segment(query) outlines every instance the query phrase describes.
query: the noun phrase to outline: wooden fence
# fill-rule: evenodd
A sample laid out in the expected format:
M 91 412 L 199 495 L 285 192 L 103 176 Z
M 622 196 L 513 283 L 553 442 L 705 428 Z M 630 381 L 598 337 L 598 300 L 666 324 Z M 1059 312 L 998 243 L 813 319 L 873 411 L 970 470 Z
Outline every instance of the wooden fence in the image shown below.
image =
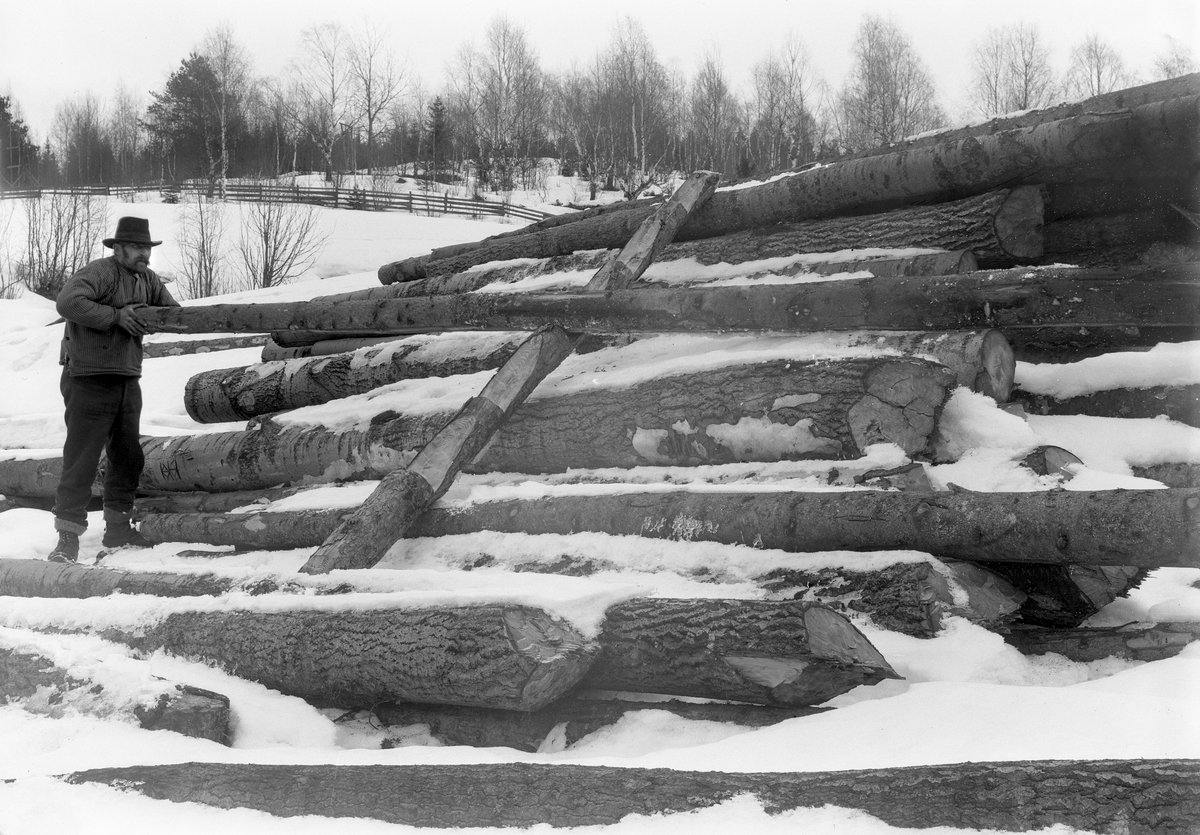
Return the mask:
M 227 183 L 225 190 L 226 199 L 235 202 L 290 202 L 344 209 L 375 211 L 403 211 L 428 214 L 454 214 L 474 217 L 495 216 L 509 216 L 535 222 L 548 217 L 548 213 L 507 203 L 458 198 L 442 194 L 414 192 L 390 192 L 351 188 Z M 187 183 L 160 187 L 100 186 L 81 186 L 42 189 L 0 190 L 0 199 L 28 199 L 50 194 L 66 194 L 122 197 L 130 200 L 136 192 L 153 191 L 176 195 L 187 193 L 211 195 L 217 193 L 217 187 L 206 184 Z

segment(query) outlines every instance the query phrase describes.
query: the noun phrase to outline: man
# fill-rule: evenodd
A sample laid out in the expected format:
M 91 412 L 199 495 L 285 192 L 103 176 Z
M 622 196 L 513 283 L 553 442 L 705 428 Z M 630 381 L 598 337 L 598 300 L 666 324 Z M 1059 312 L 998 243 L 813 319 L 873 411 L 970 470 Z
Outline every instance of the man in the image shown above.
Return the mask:
M 78 560 L 79 537 L 87 528 L 87 509 L 102 450 L 108 455 L 103 489 L 104 547 L 143 546 L 150 545 L 130 523 L 133 502 L 145 460 L 140 444 L 142 336 L 150 330 L 138 311 L 145 306 L 178 306 L 157 275 L 149 269 L 151 248 L 162 242 L 151 240 L 147 218 L 121 217 L 114 236 L 102 242 L 114 251 L 111 257 L 94 260 L 69 278 L 57 298 L 57 310 L 66 320 L 60 360 L 64 368 L 59 385 L 64 398 L 67 433 L 63 451 L 63 469 L 53 509 L 59 540 L 47 560 L 66 563 Z

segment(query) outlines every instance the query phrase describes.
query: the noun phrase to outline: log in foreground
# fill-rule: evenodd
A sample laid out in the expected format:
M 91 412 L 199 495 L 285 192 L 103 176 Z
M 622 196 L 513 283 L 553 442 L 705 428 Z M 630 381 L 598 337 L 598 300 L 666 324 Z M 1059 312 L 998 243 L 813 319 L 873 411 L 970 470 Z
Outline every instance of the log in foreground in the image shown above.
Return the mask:
M 128 702 L 109 695 L 103 684 L 79 676 L 59 666 L 49 657 L 31 649 L 0 646 L 0 704 L 19 703 L 22 709 L 31 713 L 61 716 L 68 709 L 102 717 L 118 716 L 128 718 L 147 730 L 170 730 L 191 737 L 210 740 L 225 745 L 231 744 L 230 702 L 227 696 L 199 688 L 160 680 L 158 696 L 144 702 Z M 116 675 L 108 664 L 107 676 Z M 142 689 L 146 686 L 138 682 L 134 687 Z
M 1161 490 L 1061 491 L 1018 493 L 921 493 L 862 491 L 823 493 L 729 493 L 643 492 L 476 503 L 465 507 L 431 508 L 411 530 L 413 537 L 492 531 L 565 534 L 586 531 L 692 541 L 709 541 L 801 552 L 840 550 L 866 551 L 912 549 L 942 557 L 978 561 L 1154 567 L 1200 567 L 1200 489 L 1165 489 Z
M 149 594 L 166 597 L 175 597 L 224 594 L 236 584 L 232 580 L 209 574 L 182 574 L 166 572 L 133 572 L 73 564 L 63 564 L 24 559 L 0 559 L 0 596 L 59 598 L 74 598 L 104 596 L 117 593 L 134 594 Z
M 336 569 L 372 567 L 419 516 L 447 490 L 461 469 L 475 458 L 534 389 L 572 353 L 576 338 L 558 328 L 548 328 L 529 337 L 504 363 L 476 397 L 470 399 L 404 469 L 388 474 L 360 507 L 343 520 L 301 568 L 302 573 L 321 574 Z
M 786 222 L 888 210 L 903 205 L 944 202 L 1001 187 L 1070 181 L 1103 175 L 1114 176 L 1160 157 L 1195 159 L 1195 141 L 1200 123 L 1197 95 L 1143 105 L 1130 111 L 1086 115 L 988 135 L 969 137 L 872 157 L 835 162 L 760 185 L 718 192 L 681 228 L 676 240 L 694 240 Z M 545 257 L 583 249 L 620 248 L 653 207 L 601 215 L 512 238 L 494 239 L 449 258 L 432 261 L 425 257 L 384 265 L 378 270 L 381 284 L 426 277 L 431 267 L 457 273 L 472 265 L 520 257 Z
M 598 649 L 595 643 L 582 637 L 572 626 L 528 606 L 491 604 L 471 607 L 441 607 L 347 611 L 178 611 L 145 628 L 105 628 L 101 636 L 147 652 L 162 649 L 182 656 L 214 663 L 232 674 L 317 703 L 346 707 L 367 707 L 381 702 L 402 701 L 456 704 L 518 710 L 535 710 L 562 696 L 581 680 Z
M 514 354 L 517 347 L 528 335 L 524 333 L 508 335 L 501 334 L 474 334 L 456 348 L 447 345 L 447 337 L 418 337 L 387 343 L 370 348 L 307 360 L 301 359 L 251 366 L 209 370 L 192 376 L 185 385 L 184 404 L 190 417 L 201 424 L 245 420 L 260 415 L 318 404 L 358 394 L 405 379 L 473 373 L 498 368 Z
M 683 719 L 734 724 L 748 729 L 764 727 L 794 718 L 817 714 L 832 709 L 817 707 L 773 707 L 727 703 L 697 703 L 674 700 L 648 702 L 613 699 L 586 699 L 568 697 L 533 713 L 450 706 L 402 704 L 380 705 L 373 712 L 383 724 L 389 726 L 423 725 L 443 744 L 482 747 L 502 746 L 530 752 L 548 748 L 557 750 L 572 745 L 592 732 L 611 725 L 628 715 L 647 710 L 665 711 Z M 385 740 L 384 748 L 398 747 Z
M 157 799 L 201 803 L 222 808 L 252 808 L 283 817 L 306 815 L 361 818 L 428 827 L 527 827 L 543 824 L 560 827 L 613 824 L 631 814 L 654 815 L 709 807 L 751 793 L 771 812 L 829 805 L 862 810 L 896 827 L 928 828 L 933 826 L 1030 831 L 1060 824 L 1090 831 L 1151 835 L 1194 833 L 1194 822 L 1200 819 L 1200 762 L 1193 760 L 1147 760 L 1025 761 L 944 765 L 831 772 L 732 773 L 541 764 L 377 766 L 291 766 L 197 763 L 99 769 L 67 775 L 68 783 L 117 785 Z

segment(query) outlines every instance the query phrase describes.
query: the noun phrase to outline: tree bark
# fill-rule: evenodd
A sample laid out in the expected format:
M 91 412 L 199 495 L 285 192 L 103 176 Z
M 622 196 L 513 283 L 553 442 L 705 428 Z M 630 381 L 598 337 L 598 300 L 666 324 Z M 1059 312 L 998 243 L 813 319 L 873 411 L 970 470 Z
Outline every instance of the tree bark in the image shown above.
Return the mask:
M 661 252 L 674 238 L 679 229 L 692 213 L 702 207 L 712 195 L 720 178 L 719 172 L 699 171 L 689 176 L 663 205 L 659 207 L 642 223 L 619 253 L 605 263 L 586 286 L 586 292 L 604 292 L 610 290 L 629 288 L 645 271 Z
M 959 764 L 829 772 L 732 773 L 595 766 L 523 764 L 380 766 L 293 766 L 198 763 L 96 769 L 67 775 L 67 782 L 119 785 L 157 799 L 201 803 L 222 808 L 252 808 L 283 817 L 306 815 L 360 818 L 429 827 L 529 827 L 542 824 L 559 827 L 615 824 L 630 814 L 655 815 L 710 807 L 749 793 L 772 811 L 829 805 L 859 809 L 897 827 L 926 828 L 935 826 L 1030 831 L 1060 825 L 1088 830 L 1147 835 L 1181 835 L 1194 832 L 1194 822 L 1200 818 L 1200 762 L 1193 760 L 1038 761 Z
M 142 594 L 170 597 L 224 594 L 236 584 L 228 579 L 209 574 L 175 574 L 167 572 L 132 572 L 72 564 L 51 563 L 40 560 L 16 559 L 0 559 L 0 596 L 60 598 L 75 598 L 104 596 L 117 593 Z
M 1028 413 L 1038 415 L 1088 415 L 1124 418 L 1151 418 L 1164 415 L 1171 419 L 1192 426 L 1200 427 L 1200 384 L 1174 387 L 1158 386 L 1147 388 L 1105 390 L 1059 399 L 1049 395 L 1031 393 L 1018 389 L 1012 393 L 1012 400 L 1021 403 Z
M 627 715 L 646 710 L 666 711 L 681 718 L 697 721 L 721 722 L 748 728 L 765 727 L 791 719 L 825 712 L 831 709 L 811 706 L 785 708 L 727 703 L 696 703 L 677 701 L 636 702 L 611 699 L 584 699 L 568 697 L 533 713 L 449 706 L 403 704 L 381 705 L 373 712 L 385 726 L 426 725 L 433 736 L 445 744 L 481 747 L 507 747 L 533 753 L 539 750 L 552 732 L 556 732 L 563 745 L 570 746 L 594 731 L 612 725 Z M 389 747 L 389 740 L 385 740 L 384 747 Z
M 555 370 L 574 349 L 575 338 L 560 329 L 552 328 L 533 334 L 507 359 L 477 397 L 472 398 L 422 449 L 405 469 L 387 475 L 360 508 L 344 519 L 300 569 L 305 574 L 323 574 L 335 569 L 368 568 L 379 562 L 389 548 L 425 510 L 446 492 L 461 469 L 475 458 L 546 375 Z
M 946 202 L 1000 187 L 1065 182 L 1138 171 L 1162 157 L 1195 159 L 1200 97 L 1189 95 L 1117 112 L 1088 114 L 996 133 L 942 141 L 875 156 L 835 162 L 753 187 L 719 191 L 678 231 L 677 240 L 692 240 L 785 222 L 884 211 L 908 204 Z M 493 240 L 455 256 L 431 262 L 427 256 L 382 266 L 379 273 L 381 283 L 425 277 L 431 264 L 446 272 L 459 272 L 474 264 L 520 257 L 541 257 L 585 249 L 621 247 L 652 208 L 642 208 L 605 215 L 514 238 Z
M 175 611 L 153 625 L 137 629 L 103 628 L 101 635 L 147 652 L 159 649 L 216 664 L 232 674 L 317 703 L 346 707 L 366 707 L 392 701 L 457 704 L 516 710 L 535 710 L 562 696 L 579 682 L 597 651 L 595 643 L 582 637 L 573 627 L 527 606 L 490 604 L 471 607 L 326 611 Z
M 982 561 L 979 565 L 1006 580 L 1025 595 L 1016 619 L 1025 624 L 1053 628 L 1074 628 L 1109 604 L 1138 586 L 1147 574 L 1146 570 L 1132 566 L 1100 565 L 1053 565 L 992 561 Z
M 211 370 L 192 376 L 185 386 L 184 403 L 190 417 L 200 423 L 216 423 L 249 419 L 255 416 L 317 404 L 362 393 L 405 379 L 466 374 L 498 368 L 513 355 L 527 334 L 473 335 L 454 352 L 441 349 L 449 340 L 433 341 L 423 338 L 390 342 L 363 350 L 307 360 L 295 360 L 252 366 Z
M 249 334 L 232 336 L 208 340 L 179 341 L 146 343 L 143 346 L 143 357 L 148 358 L 156 358 L 204 353 L 254 347 L 263 347 L 268 338 L 261 334 Z
M 228 697 L 208 690 L 162 681 L 160 694 L 150 703 L 118 703 L 103 693 L 103 686 L 91 680 L 82 679 L 55 665 L 52 659 L 35 651 L 0 646 L 0 703 L 18 703 L 27 712 L 59 716 L 67 708 L 102 717 L 111 716 L 114 711 L 131 719 L 145 730 L 170 730 L 188 736 L 230 745 L 232 736 L 229 724 L 231 712 Z
M 1132 469 L 1135 476 L 1159 481 L 1172 488 L 1189 488 L 1200 487 L 1200 464 L 1192 463 L 1166 463 L 1143 467 L 1133 466 Z
M 860 491 L 825 493 L 679 492 L 645 492 L 476 503 L 465 507 L 431 508 L 412 529 L 413 537 L 492 531 L 565 534 L 586 531 L 693 541 L 709 541 L 801 552 L 832 550 L 871 551 L 905 549 L 923 551 L 939 557 L 975 561 L 1153 567 L 1200 565 L 1195 545 L 1200 532 L 1200 489 L 1173 490 L 1004 493 L 920 493 Z
M 1156 624 L 1148 627 L 1136 624 L 1112 628 L 1051 629 L 1034 627 L 1015 628 L 1004 635 L 1006 641 L 1026 655 L 1052 653 L 1062 655 L 1073 661 L 1085 663 L 1110 658 L 1120 658 L 1145 662 L 1157 661 L 1178 655 L 1185 646 L 1200 638 L 1200 624 L 1181 622 Z

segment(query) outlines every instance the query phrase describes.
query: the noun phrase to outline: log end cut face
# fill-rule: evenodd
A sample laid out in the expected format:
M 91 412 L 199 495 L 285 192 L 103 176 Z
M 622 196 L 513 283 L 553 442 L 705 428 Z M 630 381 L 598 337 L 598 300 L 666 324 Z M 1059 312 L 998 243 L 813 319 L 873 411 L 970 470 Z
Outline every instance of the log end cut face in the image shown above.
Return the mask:
M 535 663 L 522 690 L 523 702 L 528 705 L 528 710 L 535 710 L 557 700 L 578 683 L 598 651 L 598 645 L 588 641 L 572 627 L 539 611 L 521 608 L 510 608 L 503 611 L 504 629 L 516 652 Z M 562 663 L 568 660 L 572 662 L 568 667 Z
M 875 443 L 893 443 L 901 447 L 907 455 L 918 457 L 925 453 L 940 413 L 955 383 L 953 372 L 943 366 L 912 361 L 882 363 L 865 377 L 865 394 L 849 410 L 847 416 L 852 436 L 859 451 Z

